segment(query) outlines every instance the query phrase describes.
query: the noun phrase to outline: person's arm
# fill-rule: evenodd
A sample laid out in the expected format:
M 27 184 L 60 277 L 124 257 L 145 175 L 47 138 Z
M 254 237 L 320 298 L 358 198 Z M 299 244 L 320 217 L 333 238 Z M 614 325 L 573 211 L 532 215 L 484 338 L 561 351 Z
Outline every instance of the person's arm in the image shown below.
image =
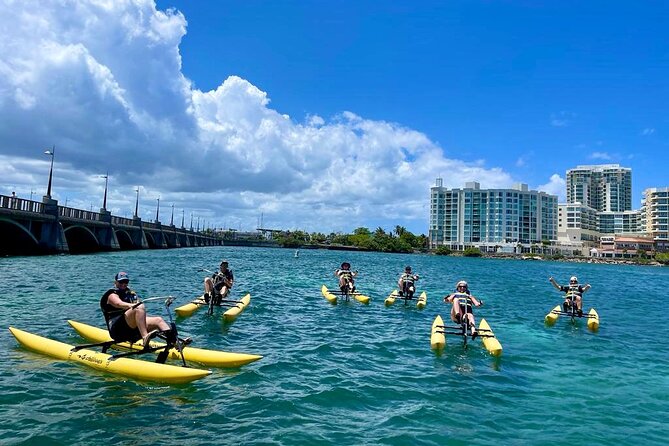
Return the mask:
M 339 271 L 341 270 L 337 269 L 334 271 L 334 275 L 337 277 L 339 277 Z
M 452 303 L 454 295 L 455 294 L 450 294 L 444 297 L 444 302 Z
M 479 307 L 483 305 L 483 301 L 479 301 L 475 296 L 471 295 L 469 296 L 473 304 L 477 307 Z
M 108 296 L 107 301 L 109 304 L 117 308 L 126 310 L 131 309 L 132 309 L 135 304 L 126 302 L 121 299 L 116 293 L 113 293 Z
M 591 287 L 591 285 L 589 284 L 587 284 L 583 287 L 582 292 L 583 293 L 584 293 L 590 289 Z
M 550 282 L 557 290 L 562 291 L 562 290 L 561 286 L 557 283 L 553 277 L 549 277 L 549 280 Z
M 358 270 L 354 271 L 350 274 L 352 274 L 352 277 L 356 277 L 358 275 L 358 271 L 356 271 Z

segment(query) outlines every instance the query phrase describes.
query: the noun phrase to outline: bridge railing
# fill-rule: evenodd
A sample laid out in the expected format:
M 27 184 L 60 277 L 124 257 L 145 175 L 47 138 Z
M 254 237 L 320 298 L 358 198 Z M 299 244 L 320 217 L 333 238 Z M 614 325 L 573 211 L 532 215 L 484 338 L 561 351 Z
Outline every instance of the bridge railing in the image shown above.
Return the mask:
M 120 217 L 112 216 L 112 217 L 111 221 L 113 225 L 123 225 L 132 226 L 133 224 L 133 220 L 129 218 Z
M 59 216 L 61 217 L 92 221 L 101 221 L 101 214 L 97 212 L 89 211 L 78 209 L 61 206 L 59 206 Z
M 29 212 L 41 213 L 43 208 L 43 203 L 12 196 L 8 196 L 0 195 L 0 208 L 10 209 L 22 211 Z

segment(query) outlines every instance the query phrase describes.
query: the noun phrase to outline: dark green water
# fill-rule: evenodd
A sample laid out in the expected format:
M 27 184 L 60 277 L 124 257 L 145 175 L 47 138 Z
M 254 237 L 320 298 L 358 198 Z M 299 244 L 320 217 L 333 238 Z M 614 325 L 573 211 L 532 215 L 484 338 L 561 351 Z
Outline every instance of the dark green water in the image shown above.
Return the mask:
M 302 250 L 296 259 L 292 250 L 218 247 L 83 255 L 0 259 L 1 300 L 0 343 L 5 360 L 0 363 L 0 444 L 118 444 L 407 445 L 562 444 L 566 445 L 667 444 L 669 407 L 669 357 L 666 344 L 668 268 L 459 258 Z M 69 343 L 83 342 L 65 322 L 71 318 L 102 327 L 97 301 L 119 269 L 131 273 L 133 287 L 144 296 L 178 295 L 180 305 L 200 293 L 202 276 L 197 267 L 215 268 L 222 257 L 228 258 L 236 278 L 234 297 L 250 291 L 252 304 L 233 324 L 223 325 L 219 313 L 209 318 L 202 309 L 190 318 L 176 319 L 183 334 L 194 337 L 198 347 L 262 354 L 264 359 L 236 370 L 215 369 L 211 376 L 187 385 L 169 386 L 132 381 L 69 362 L 58 361 L 21 349 L 6 328 L 10 325 Z M 437 313 L 447 319 L 448 307 L 440 300 L 461 277 L 469 281 L 473 293 L 486 301 L 476 314 L 487 319 L 505 348 L 501 359 L 492 359 L 477 341 L 465 351 L 459 341 L 451 338 L 443 355 L 437 357 L 430 349 L 430 324 Z M 599 333 L 588 332 L 583 321 L 574 325 L 562 320 L 550 329 L 543 324 L 544 315 L 562 299 L 547 281 L 550 274 L 563 283 L 573 274 L 593 286 L 585 296 L 585 307 L 594 306 L 602 317 Z M 373 297 L 369 307 L 353 302 L 333 306 L 320 296 L 321 283 L 335 288 L 333 270 L 345 259 L 360 271 L 357 288 Z M 422 312 L 399 304 L 385 309 L 383 301 L 407 263 L 421 276 L 418 289 L 428 291 L 428 305 Z M 147 303 L 150 313 L 165 314 L 159 303 Z

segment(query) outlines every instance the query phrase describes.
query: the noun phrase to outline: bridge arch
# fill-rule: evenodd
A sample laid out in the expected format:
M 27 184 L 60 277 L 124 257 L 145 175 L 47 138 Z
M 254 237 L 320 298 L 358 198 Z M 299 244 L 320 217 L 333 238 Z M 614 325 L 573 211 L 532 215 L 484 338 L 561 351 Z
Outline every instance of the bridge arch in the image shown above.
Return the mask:
M 132 238 L 129 233 L 125 230 L 116 230 L 115 233 L 121 250 L 131 250 L 136 248 L 133 243 Z
M 4 218 L 0 218 L 0 255 L 32 255 L 40 253 L 39 242 L 27 228 L 20 224 L 12 220 Z
M 156 242 L 154 236 L 151 232 L 147 231 L 145 231 L 145 234 L 148 245 L 148 247 L 152 249 L 157 248 L 159 247 Z
M 65 236 L 68 244 L 69 250 L 71 254 L 96 252 L 100 251 L 100 244 L 97 238 L 93 232 L 85 226 L 77 225 L 73 225 L 64 229 Z

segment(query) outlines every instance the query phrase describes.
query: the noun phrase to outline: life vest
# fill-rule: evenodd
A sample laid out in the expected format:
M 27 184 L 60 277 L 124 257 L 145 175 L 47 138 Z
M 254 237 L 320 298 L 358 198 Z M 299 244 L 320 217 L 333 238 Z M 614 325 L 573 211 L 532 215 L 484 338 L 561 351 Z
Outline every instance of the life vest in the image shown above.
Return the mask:
M 351 281 L 353 278 L 353 273 L 351 272 L 353 271 L 340 269 L 337 274 L 342 279 Z
M 234 280 L 232 270 L 228 269 L 224 272 L 220 271 L 213 274 L 212 278 L 214 285 L 214 287 L 218 290 L 224 286 L 224 280 L 226 279 L 231 281 Z
M 401 282 L 407 282 L 411 284 L 414 284 L 415 280 L 415 275 L 411 273 L 403 273 L 400 278 Z
M 466 292 L 468 293 L 455 292 L 454 294 L 453 292 L 454 298 L 454 300 L 458 300 L 459 303 L 462 306 L 466 305 L 460 301 L 457 299 L 462 299 L 462 298 L 466 299 L 466 304 L 467 306 L 471 306 L 472 304 L 470 293 Z
M 123 302 L 132 303 L 137 301 L 138 297 L 135 292 L 127 288 L 124 291 L 116 288 L 111 288 L 104 293 L 100 300 L 100 307 L 109 330 L 110 322 L 114 320 L 127 311 L 116 307 L 108 303 L 108 297 L 112 294 L 117 294 Z
M 567 293 L 565 297 L 569 297 L 572 295 L 581 297 L 583 292 L 583 288 L 579 285 L 570 285 L 567 290 L 566 293 Z

